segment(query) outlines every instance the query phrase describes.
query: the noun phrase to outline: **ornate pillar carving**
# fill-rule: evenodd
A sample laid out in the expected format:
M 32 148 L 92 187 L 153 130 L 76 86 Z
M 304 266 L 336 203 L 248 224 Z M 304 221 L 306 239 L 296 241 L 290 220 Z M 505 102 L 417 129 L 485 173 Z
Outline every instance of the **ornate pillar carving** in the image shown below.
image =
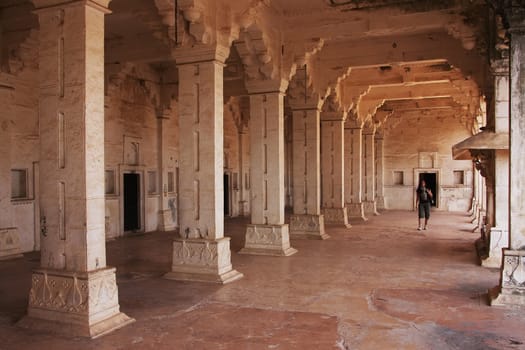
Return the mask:
M 40 77 L 40 167 L 44 176 L 40 177 L 42 225 L 41 230 L 41 266 L 33 272 L 27 317 L 20 321 L 20 326 L 89 337 L 97 337 L 134 321 L 119 311 L 118 293 L 114 268 L 106 267 L 104 197 L 104 18 L 109 0 L 86 1 L 34 0 L 40 24 L 39 57 Z

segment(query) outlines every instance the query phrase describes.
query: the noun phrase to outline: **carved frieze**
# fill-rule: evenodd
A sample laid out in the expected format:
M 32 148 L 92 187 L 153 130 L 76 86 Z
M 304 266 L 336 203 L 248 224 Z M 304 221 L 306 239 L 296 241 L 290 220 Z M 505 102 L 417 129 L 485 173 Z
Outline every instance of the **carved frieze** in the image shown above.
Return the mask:
M 32 284 L 29 296 L 29 315 L 35 309 L 40 309 L 71 314 L 80 314 L 86 316 L 95 314 L 102 311 L 117 307 L 118 312 L 118 295 L 114 268 L 110 268 L 95 272 L 82 274 L 70 272 L 39 270 L 34 270 L 32 278 Z
M 0 259 L 8 257 L 15 257 L 21 254 L 20 239 L 19 233 L 17 228 L 2 228 L 0 231 Z
M 323 208 L 322 211 L 324 218 L 325 223 L 337 223 L 348 224 L 347 213 L 347 209 L 345 208 Z
M 174 252 L 173 255 L 173 268 L 182 266 L 203 268 L 207 269 L 216 270 L 226 266 L 231 266 L 231 255 L 229 245 L 229 239 L 225 238 L 218 240 L 194 239 L 176 239 L 173 243 Z

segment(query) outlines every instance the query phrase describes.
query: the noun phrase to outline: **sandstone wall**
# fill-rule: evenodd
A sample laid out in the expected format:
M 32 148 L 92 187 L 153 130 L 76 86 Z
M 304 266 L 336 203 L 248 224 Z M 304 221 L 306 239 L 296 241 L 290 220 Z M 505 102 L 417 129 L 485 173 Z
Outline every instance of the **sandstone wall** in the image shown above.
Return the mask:
M 472 161 L 452 160 L 451 146 L 463 140 L 471 135 L 465 126 L 456 118 L 437 114 L 425 115 L 408 114 L 398 115 L 387 121 L 384 152 L 385 156 L 384 171 L 385 195 L 386 209 L 399 209 L 410 210 L 414 208 L 415 202 L 415 190 L 420 172 L 436 172 L 439 190 L 437 208 L 441 210 L 458 211 L 465 211 L 469 209 L 473 193 L 472 174 Z M 463 184 L 458 184 L 461 170 L 463 175 Z M 400 180 L 402 172 L 402 184 Z

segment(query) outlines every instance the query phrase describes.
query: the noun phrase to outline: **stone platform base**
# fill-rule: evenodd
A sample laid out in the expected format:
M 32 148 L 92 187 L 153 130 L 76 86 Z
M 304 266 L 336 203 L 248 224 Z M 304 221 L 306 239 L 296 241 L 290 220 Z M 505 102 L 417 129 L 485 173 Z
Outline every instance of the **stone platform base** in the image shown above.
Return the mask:
M 106 268 L 90 272 L 72 272 L 57 270 L 38 269 L 33 272 L 32 281 L 32 286 L 30 291 L 28 313 L 17 325 L 21 327 L 72 336 L 79 336 L 93 338 L 99 337 L 134 322 L 135 320 L 120 312 L 118 301 L 118 289 L 116 283 L 115 268 Z
M 262 225 L 250 224 L 247 226 L 245 247 L 238 253 L 242 254 L 265 255 L 276 256 L 289 256 L 297 253 L 297 250 L 290 246 L 288 225 Z
M 363 204 L 362 202 L 360 203 L 347 203 L 346 205 L 348 218 L 351 219 L 366 221 L 368 220 L 365 215 Z
M 0 260 L 5 260 L 22 257 L 20 243 L 20 237 L 17 228 L 0 228 Z
M 174 231 L 176 228 L 175 224 L 173 220 L 173 214 L 171 210 L 167 209 L 168 210 L 163 210 L 159 211 L 159 231 L 167 232 L 168 231 Z
M 503 268 L 501 280 L 501 285 L 489 290 L 490 305 L 495 306 L 525 306 L 525 251 L 520 251 L 505 249 L 503 252 Z
M 481 265 L 486 267 L 497 268 L 501 268 L 501 255 L 504 248 L 508 248 L 509 244 L 509 231 L 496 227 L 491 227 L 489 234 L 489 243 L 487 248 L 488 256 L 484 259 L 481 260 Z
M 367 216 L 376 216 L 380 215 L 378 211 L 377 210 L 377 205 L 376 201 L 365 201 L 363 202 L 363 206 L 364 214 Z
M 214 240 L 202 239 L 175 239 L 173 243 L 173 254 L 172 271 L 164 275 L 165 278 L 176 280 L 202 282 L 210 282 L 224 284 L 235 281 L 243 277 L 242 273 L 232 269 L 231 261 L 230 242 L 229 236 Z
M 322 214 L 324 217 L 324 222 L 327 224 L 339 224 L 343 225 L 348 228 L 352 227 L 351 226 L 348 222 L 347 208 L 322 208 Z
M 290 237 L 297 239 L 322 239 L 320 240 L 328 239 L 330 236 L 325 233 L 324 220 L 324 215 L 295 214 L 290 217 Z

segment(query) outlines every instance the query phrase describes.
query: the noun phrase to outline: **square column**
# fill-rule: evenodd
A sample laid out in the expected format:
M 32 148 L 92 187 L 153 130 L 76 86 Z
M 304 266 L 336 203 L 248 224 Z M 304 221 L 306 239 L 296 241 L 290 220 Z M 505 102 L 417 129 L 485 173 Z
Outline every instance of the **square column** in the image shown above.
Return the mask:
M 278 89 L 277 91 L 250 95 L 250 119 L 249 123 L 250 135 L 251 192 L 251 223 L 247 226 L 245 247 L 238 253 L 259 255 L 290 256 L 298 251 L 290 246 L 289 228 L 285 221 L 284 209 L 285 205 L 284 170 L 284 94 Z
M 115 269 L 106 266 L 105 236 L 104 149 L 104 16 L 107 11 L 108 1 L 91 1 L 35 0 L 40 26 L 39 54 L 40 90 L 39 110 L 40 126 L 40 169 L 45 176 L 40 176 L 41 240 L 41 267 L 33 272 L 27 317 L 18 322 L 20 326 L 41 330 L 64 333 L 70 336 L 97 337 L 128 324 L 134 320 L 119 311 Z
M 250 212 L 250 201 L 249 194 L 250 196 L 249 181 L 249 172 L 250 142 L 248 130 L 244 129 L 239 133 L 239 176 L 240 200 L 239 204 L 241 216 L 247 216 Z
M 324 218 L 320 211 L 320 112 L 318 108 L 308 109 L 293 110 L 293 118 L 292 122 L 293 136 L 293 214 L 290 218 L 290 232 L 293 238 L 324 239 L 329 238 L 324 229 Z
M 513 8 L 508 10 L 507 15 L 510 25 L 509 33 L 511 38 L 510 51 L 510 148 L 509 195 L 510 210 L 509 221 L 509 248 L 503 250 L 502 267 L 500 285 L 491 292 L 491 305 L 516 305 L 525 306 L 525 209 L 523 203 L 525 203 L 525 187 L 523 177 L 525 166 L 523 155 L 525 151 L 525 126 L 523 122 L 525 115 L 525 104 L 523 98 L 525 94 L 525 87 L 522 83 L 525 79 L 525 28 L 525 8 Z
M 18 230 L 13 224 L 13 213 L 11 199 L 11 169 L 12 165 L 11 160 L 11 139 L 10 122 L 13 117 L 11 107 L 13 99 L 13 88 L 10 82 L 10 76 L 0 73 L 0 105 L 4 107 L 0 118 L 0 148 L 3 152 L 0 156 L 0 183 L 4 184 L 0 188 L 0 260 L 21 257 L 20 236 Z
M 322 199 L 322 212 L 324 216 L 325 223 L 342 224 L 349 228 L 352 226 L 348 223 L 347 209 L 344 202 L 344 120 L 347 116 L 343 113 L 329 112 L 323 112 L 321 115 L 321 177 L 322 185 L 321 189 Z
M 345 174 L 346 178 L 345 191 L 345 197 L 348 216 L 351 219 L 368 220 L 365 216 L 364 208 L 362 200 L 362 168 L 363 164 L 362 141 L 362 124 L 356 121 L 346 121 L 344 133 L 345 145 L 344 155 L 345 159 Z
M 168 149 L 168 128 L 166 125 L 170 119 L 172 110 L 168 109 L 157 112 L 157 133 L 159 161 L 158 164 L 160 190 L 159 207 L 159 222 L 158 231 L 172 231 L 176 229 L 175 222 L 176 217 L 175 208 L 173 205 L 174 198 L 170 198 L 168 195 L 168 160 L 169 156 L 167 151 Z
M 180 164 L 179 177 L 180 189 L 179 194 L 180 238 L 174 238 L 172 270 L 164 276 L 169 279 L 207 282 L 226 283 L 240 279 L 243 275 L 232 268 L 230 246 L 230 238 L 224 236 L 223 133 L 223 63 L 215 59 L 195 62 L 186 56 L 177 58 L 179 77 L 179 136 Z M 221 48 L 209 48 L 212 53 Z
M 376 173 L 375 150 L 375 137 L 376 129 L 374 125 L 367 125 L 363 130 L 363 178 L 363 204 L 365 215 L 378 215 L 376 204 Z
M 375 143 L 374 147 L 375 151 L 375 193 L 376 209 L 379 210 L 385 209 L 384 188 L 384 137 L 382 132 L 376 131 L 375 136 Z
M 508 176 L 509 162 L 509 150 L 494 150 L 493 184 L 492 209 L 493 210 L 491 222 L 493 226 L 489 228 L 488 247 L 488 257 L 482 260 L 482 266 L 495 268 L 501 266 L 502 258 L 502 249 L 508 248 L 508 242 L 509 184 Z M 494 107 L 495 133 L 508 133 L 509 127 L 509 64 L 508 60 L 503 59 L 492 62 L 492 69 L 494 76 Z

